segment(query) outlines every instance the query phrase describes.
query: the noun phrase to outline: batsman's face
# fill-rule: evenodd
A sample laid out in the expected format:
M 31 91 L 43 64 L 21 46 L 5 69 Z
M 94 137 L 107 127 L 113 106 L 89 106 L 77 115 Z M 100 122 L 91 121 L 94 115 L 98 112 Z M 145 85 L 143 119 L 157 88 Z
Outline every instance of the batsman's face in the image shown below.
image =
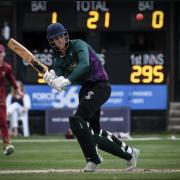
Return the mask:
M 55 44 L 59 49 L 60 51 L 65 49 L 65 39 L 64 35 L 60 36 L 59 36 L 53 39 L 53 40 Z

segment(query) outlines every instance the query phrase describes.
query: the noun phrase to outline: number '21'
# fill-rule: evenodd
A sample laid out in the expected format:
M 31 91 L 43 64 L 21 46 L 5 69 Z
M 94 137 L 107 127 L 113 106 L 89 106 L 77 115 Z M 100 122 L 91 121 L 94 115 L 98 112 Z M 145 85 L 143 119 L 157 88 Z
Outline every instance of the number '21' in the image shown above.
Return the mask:
M 86 24 L 88 29 L 97 29 L 98 25 L 97 27 L 97 24 L 100 18 L 100 13 L 97 11 L 89 11 L 89 18 L 87 20 L 87 24 Z M 110 24 L 110 12 L 106 11 L 104 14 L 104 28 L 109 28 Z

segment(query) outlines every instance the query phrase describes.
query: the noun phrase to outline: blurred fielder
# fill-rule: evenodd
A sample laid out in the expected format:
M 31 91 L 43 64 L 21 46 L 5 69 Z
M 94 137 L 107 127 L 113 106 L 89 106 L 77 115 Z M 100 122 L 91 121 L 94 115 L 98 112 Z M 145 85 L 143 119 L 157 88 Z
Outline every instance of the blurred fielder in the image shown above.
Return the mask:
M 136 167 L 137 161 L 140 151 L 137 149 L 131 147 L 126 144 L 118 139 L 108 131 L 103 131 L 100 127 L 100 110 L 102 105 L 107 101 L 110 96 L 111 92 L 111 88 L 109 82 L 108 76 L 105 70 L 97 56 L 94 50 L 87 43 L 80 39 L 70 40 L 67 31 L 62 24 L 58 23 L 54 23 L 49 25 L 47 29 L 47 38 L 50 44 L 54 51 L 54 69 L 46 72 L 43 77 L 46 83 L 55 89 L 61 91 L 67 86 L 71 84 L 78 84 L 82 85 L 79 94 L 79 103 L 77 110 L 75 114 L 69 118 L 70 127 L 77 139 L 80 145 L 86 160 L 87 164 L 83 170 L 85 172 L 91 172 L 95 171 L 98 165 L 102 162 L 102 158 L 98 152 L 98 148 L 111 154 L 119 157 L 126 160 L 128 165 L 127 170 L 131 170 Z
M 10 139 L 8 131 L 7 117 L 6 114 L 6 79 L 7 79 L 20 96 L 23 97 L 24 94 L 23 93 L 17 86 L 15 78 L 13 74 L 11 65 L 4 62 L 5 55 L 6 55 L 4 46 L 0 44 L 0 127 L 3 144 L 4 150 L 4 155 L 9 155 L 13 153 L 14 149 L 13 145 L 10 144 Z

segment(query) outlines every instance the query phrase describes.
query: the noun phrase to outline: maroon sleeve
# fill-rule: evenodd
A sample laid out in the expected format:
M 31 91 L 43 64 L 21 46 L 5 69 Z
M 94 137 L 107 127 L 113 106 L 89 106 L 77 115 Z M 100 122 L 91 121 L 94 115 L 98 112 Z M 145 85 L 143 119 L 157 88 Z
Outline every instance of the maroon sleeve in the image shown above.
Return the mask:
M 13 87 L 15 89 L 19 88 L 18 87 L 16 83 L 16 79 L 13 73 L 11 65 L 8 64 L 7 67 L 7 74 L 6 75 L 7 79 Z

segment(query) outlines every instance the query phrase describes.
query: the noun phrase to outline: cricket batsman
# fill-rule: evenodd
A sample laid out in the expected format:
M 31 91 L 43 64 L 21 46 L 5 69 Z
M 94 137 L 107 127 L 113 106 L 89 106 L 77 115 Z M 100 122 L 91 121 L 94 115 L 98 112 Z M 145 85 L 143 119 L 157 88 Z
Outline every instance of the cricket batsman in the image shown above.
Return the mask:
M 119 157 L 127 161 L 127 170 L 131 170 L 135 168 L 137 164 L 137 160 L 140 153 L 140 151 L 126 144 L 118 139 L 108 131 L 103 131 L 100 127 L 100 114 L 101 106 L 107 101 L 110 96 L 111 92 L 111 88 L 109 82 L 108 76 L 98 57 L 92 47 L 83 40 L 79 39 L 70 40 L 67 31 L 62 24 L 58 23 L 54 23 L 49 25 L 47 29 L 47 38 L 50 44 L 54 51 L 54 68 L 44 74 L 43 79 L 44 77 L 45 82 L 55 89 L 61 91 L 67 86 L 71 84 L 78 84 L 82 86 L 79 93 L 79 103 L 77 110 L 75 114 L 69 117 L 70 128 L 76 137 L 80 145 L 85 158 L 87 163 L 82 172 L 94 172 L 97 168 L 98 165 L 102 162 L 102 158 L 98 152 L 98 148 L 111 154 Z

